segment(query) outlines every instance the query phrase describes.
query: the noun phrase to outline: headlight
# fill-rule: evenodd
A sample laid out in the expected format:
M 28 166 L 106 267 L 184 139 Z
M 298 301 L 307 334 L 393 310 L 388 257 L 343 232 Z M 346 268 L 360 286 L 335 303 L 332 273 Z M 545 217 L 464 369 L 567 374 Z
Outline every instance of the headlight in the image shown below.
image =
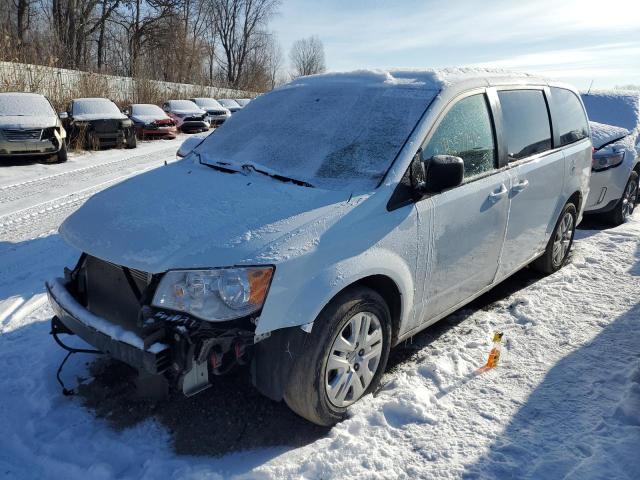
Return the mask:
M 248 315 L 257 311 L 262 307 L 268 291 L 273 273 L 273 267 L 222 268 L 218 269 L 170 271 L 166 273 L 160 282 L 153 299 L 152 305 L 156 307 L 185 312 L 204 320 L 213 321 L 223 321 L 230 320 Z
M 122 120 L 121 125 L 123 128 L 127 128 L 132 126 L 133 124 L 133 122 L 129 119 L 125 120 Z
M 614 167 L 619 165 L 623 162 L 625 155 L 625 151 L 602 152 L 604 153 L 597 152 L 593 155 L 592 160 L 592 169 L 595 171 L 599 171 Z

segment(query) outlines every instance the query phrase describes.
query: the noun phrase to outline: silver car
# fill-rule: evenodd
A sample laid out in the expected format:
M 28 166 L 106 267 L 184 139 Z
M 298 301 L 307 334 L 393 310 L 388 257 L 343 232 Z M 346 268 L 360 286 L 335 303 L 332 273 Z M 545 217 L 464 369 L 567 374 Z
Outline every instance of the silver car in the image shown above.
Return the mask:
M 60 120 L 47 98 L 40 94 L 28 93 L 0 93 L 0 158 L 41 157 L 48 163 L 58 163 L 67 161 L 66 138 L 66 132 Z
M 215 127 L 222 124 L 231 116 L 231 112 L 216 100 L 212 98 L 207 98 L 199 97 L 189 99 L 196 104 L 196 105 L 207 112 L 207 119 L 211 126 Z
M 599 215 L 616 225 L 626 222 L 631 218 L 637 202 L 640 171 L 640 93 L 623 91 L 598 91 L 581 95 L 591 121 L 592 142 L 595 148 L 593 159 L 590 192 L 584 213 Z

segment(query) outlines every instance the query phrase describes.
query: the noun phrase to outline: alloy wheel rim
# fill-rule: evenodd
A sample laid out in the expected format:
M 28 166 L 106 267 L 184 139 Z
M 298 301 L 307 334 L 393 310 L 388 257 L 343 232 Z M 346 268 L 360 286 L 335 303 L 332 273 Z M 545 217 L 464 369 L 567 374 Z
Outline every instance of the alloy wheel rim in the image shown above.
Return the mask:
M 574 223 L 573 216 L 570 212 L 566 212 L 556 230 L 552 253 L 552 258 L 553 262 L 556 267 L 560 266 L 564 260 L 569 250 L 573 235 L 573 229 Z
M 346 407 L 352 404 L 360 398 L 371 384 L 378 368 L 382 354 L 383 340 L 382 328 L 379 318 L 371 312 L 359 312 L 351 317 L 342 328 L 332 343 L 325 369 L 325 388 L 328 399 L 335 407 Z
M 632 181 L 626 186 L 625 193 L 622 199 L 622 215 L 625 220 L 629 218 L 632 214 L 634 210 L 636 201 L 637 191 L 638 186 L 636 182 Z

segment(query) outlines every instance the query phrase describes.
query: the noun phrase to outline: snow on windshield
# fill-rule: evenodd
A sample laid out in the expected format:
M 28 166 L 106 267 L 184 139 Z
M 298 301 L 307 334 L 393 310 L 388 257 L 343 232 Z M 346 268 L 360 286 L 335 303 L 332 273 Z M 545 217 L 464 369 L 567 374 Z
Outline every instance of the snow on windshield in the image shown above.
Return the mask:
M 189 100 L 171 100 L 169 102 L 171 110 L 191 110 L 189 111 L 199 110 L 199 107 L 193 102 Z
M 46 98 L 40 95 L 32 94 L 23 94 L 17 93 L 15 94 L 0 94 L 0 116 L 53 116 L 55 113 Z
M 136 104 L 132 106 L 132 115 L 157 115 L 161 117 L 165 117 L 166 115 L 162 109 L 156 105 L 150 104 Z
M 225 107 L 236 107 L 240 106 L 239 103 L 232 99 L 222 99 L 218 100 L 218 102 Z
M 373 72 L 357 72 L 353 74 L 331 74 L 303 78 L 255 99 L 220 128 L 197 149 L 204 163 L 229 162 L 240 165 L 252 163 L 267 167 L 281 174 L 328 189 L 360 188 L 370 190 L 381 180 L 422 115 L 438 91 L 439 86 L 408 78 L 394 78 L 389 73 Z
M 104 114 L 121 114 L 118 108 L 111 100 L 100 98 L 93 98 L 89 99 L 76 99 L 73 103 L 73 116 L 81 115 Z
M 219 102 L 212 98 L 197 98 L 196 97 L 195 102 L 198 106 L 208 108 L 223 108 L 221 104 Z
M 617 126 L 632 131 L 640 128 L 640 92 L 622 91 L 596 91 L 598 92 L 585 93 L 581 94 L 589 119 L 596 122 Z

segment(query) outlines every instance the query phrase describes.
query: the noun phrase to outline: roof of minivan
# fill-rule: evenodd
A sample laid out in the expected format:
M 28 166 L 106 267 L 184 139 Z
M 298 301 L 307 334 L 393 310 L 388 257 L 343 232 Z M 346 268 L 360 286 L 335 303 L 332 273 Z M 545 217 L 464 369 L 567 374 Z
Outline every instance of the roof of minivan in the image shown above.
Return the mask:
M 455 68 L 431 69 L 390 69 L 360 70 L 348 72 L 336 72 L 300 77 L 284 87 L 292 87 L 319 82 L 324 84 L 333 82 L 342 83 L 349 83 L 354 82 L 361 83 L 393 85 L 393 84 L 404 85 L 410 84 L 417 88 L 423 88 L 431 90 L 439 90 L 449 87 L 458 85 L 470 88 L 477 86 L 485 86 L 505 84 L 547 84 L 547 80 L 529 74 L 498 69 L 467 67 L 459 67 Z

